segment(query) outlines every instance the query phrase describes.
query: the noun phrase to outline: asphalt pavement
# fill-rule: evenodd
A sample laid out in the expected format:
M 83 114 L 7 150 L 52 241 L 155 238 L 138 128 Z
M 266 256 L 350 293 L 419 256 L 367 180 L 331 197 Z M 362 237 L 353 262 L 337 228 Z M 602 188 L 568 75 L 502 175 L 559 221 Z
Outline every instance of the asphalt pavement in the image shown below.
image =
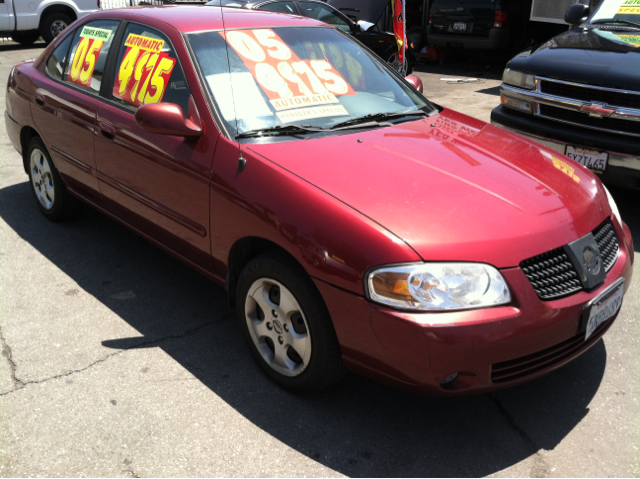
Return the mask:
M 516 476 L 640 477 L 640 272 L 635 264 L 635 277 L 616 322 L 602 340 L 574 362 L 532 383 L 495 393 L 450 399 L 415 396 L 352 374 L 331 390 L 312 397 L 299 397 L 280 390 L 261 373 L 245 349 L 223 289 L 103 215 L 89 208 L 74 222 L 55 224 L 46 220 L 38 210 L 19 156 L 7 139 L 3 114 L 0 118 L 0 336 L 3 356 L 0 360 L 0 476 L 102 476 L 125 477 L 164 476 Z M 490 111 L 499 101 L 500 69 L 476 59 L 456 64 L 420 66 L 418 74 L 425 83 L 425 94 L 440 104 L 488 121 Z M 640 243 L 640 212 L 637 192 L 612 189 L 623 217 L 635 234 L 637 253 Z M 0 44 L 0 83 L 4 85 L 12 64 L 40 53 L 43 45 L 27 49 L 5 41 Z M 479 78 L 477 83 L 458 84 L 440 78 Z

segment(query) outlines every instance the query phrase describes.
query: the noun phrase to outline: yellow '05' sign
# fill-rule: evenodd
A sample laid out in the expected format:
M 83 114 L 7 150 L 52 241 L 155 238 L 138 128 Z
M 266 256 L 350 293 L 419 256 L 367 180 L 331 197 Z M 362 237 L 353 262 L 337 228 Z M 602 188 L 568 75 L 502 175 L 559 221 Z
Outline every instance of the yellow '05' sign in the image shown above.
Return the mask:
M 130 34 L 125 42 L 126 50 L 117 75 L 113 91 L 114 96 L 138 106 L 149 103 L 156 103 L 161 102 L 167 87 L 170 76 L 176 63 L 176 59 L 172 58 L 166 53 L 162 51 L 165 41 L 157 39 L 138 35 Z
M 96 28 L 85 26 L 80 33 L 80 41 L 76 49 L 71 66 L 68 78 L 69 81 L 87 88 L 91 88 L 91 83 L 97 60 L 99 56 L 104 43 L 110 39 L 112 33 L 111 30 Z

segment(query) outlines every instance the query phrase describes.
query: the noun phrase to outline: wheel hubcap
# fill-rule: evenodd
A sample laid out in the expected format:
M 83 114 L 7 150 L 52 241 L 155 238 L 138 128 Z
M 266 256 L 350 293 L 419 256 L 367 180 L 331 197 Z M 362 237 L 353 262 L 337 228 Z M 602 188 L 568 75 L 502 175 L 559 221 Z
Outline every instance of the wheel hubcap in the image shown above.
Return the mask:
M 245 303 L 245 312 L 248 328 L 255 346 L 267 364 L 276 371 L 286 376 L 296 376 L 303 372 L 308 365 L 311 355 L 311 340 L 306 319 L 299 304 L 292 293 L 285 287 L 277 281 L 267 278 L 261 278 L 253 283 L 247 295 Z
M 37 148 L 32 151 L 30 159 L 30 167 L 33 187 L 36 195 L 41 205 L 48 211 L 52 208 L 55 197 L 55 191 L 51 172 L 51 168 L 46 157 L 40 149 Z
M 50 31 L 53 37 L 57 37 L 68 25 L 63 21 L 59 20 L 56 20 L 51 24 Z

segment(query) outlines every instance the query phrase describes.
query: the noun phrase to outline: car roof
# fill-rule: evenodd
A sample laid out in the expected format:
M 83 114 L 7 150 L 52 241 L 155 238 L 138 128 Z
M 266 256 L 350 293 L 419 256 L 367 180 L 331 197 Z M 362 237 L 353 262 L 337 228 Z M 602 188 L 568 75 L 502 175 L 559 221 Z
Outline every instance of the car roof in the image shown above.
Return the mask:
M 199 5 L 192 6 L 182 5 L 130 7 L 122 9 L 101 11 L 96 17 L 119 18 L 132 21 L 145 22 L 145 18 L 155 19 L 167 23 L 183 33 L 222 29 L 224 15 L 224 29 L 229 30 L 247 28 L 300 26 L 301 27 L 309 27 L 328 26 L 323 22 L 310 18 L 263 10 L 257 10 L 240 8 Z

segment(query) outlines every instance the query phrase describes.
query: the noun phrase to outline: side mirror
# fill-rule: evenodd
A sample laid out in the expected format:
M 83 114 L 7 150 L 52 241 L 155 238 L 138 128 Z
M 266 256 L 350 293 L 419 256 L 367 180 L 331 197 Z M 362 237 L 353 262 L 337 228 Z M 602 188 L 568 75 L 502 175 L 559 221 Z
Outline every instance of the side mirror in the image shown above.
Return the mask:
M 588 18 L 590 14 L 590 9 L 588 5 L 578 4 L 572 4 L 568 9 L 565 15 L 565 22 L 571 25 L 578 26 L 585 22 Z
M 363 20 L 359 20 L 357 23 L 357 24 L 362 32 L 366 32 L 375 27 L 375 24 Z
M 140 106 L 135 113 L 135 118 L 136 122 L 143 130 L 154 133 L 177 136 L 188 137 L 198 137 L 203 134 L 202 127 L 192 96 L 189 103 L 188 119 L 184 118 L 181 108 L 178 105 L 170 103 L 152 103 Z
M 423 89 L 424 91 L 422 80 L 418 77 L 414 75 L 410 75 L 406 77 L 405 76 L 405 80 L 413 86 L 418 92 L 423 93 Z

